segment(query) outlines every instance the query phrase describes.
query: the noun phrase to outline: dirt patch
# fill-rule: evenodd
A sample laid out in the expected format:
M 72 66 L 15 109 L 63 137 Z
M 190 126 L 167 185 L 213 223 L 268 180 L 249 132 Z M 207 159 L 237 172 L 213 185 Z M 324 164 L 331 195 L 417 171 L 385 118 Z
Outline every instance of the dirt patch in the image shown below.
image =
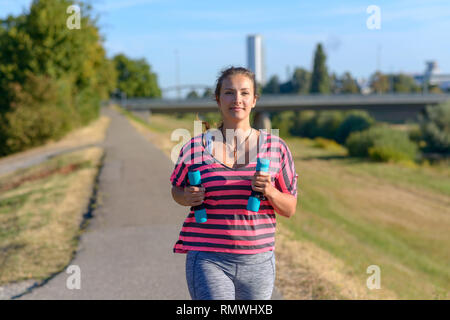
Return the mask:
M 8 182 L 8 183 L 0 184 L 0 193 L 5 192 L 18 187 L 24 183 L 41 179 L 43 179 L 54 174 L 61 174 L 66 175 L 75 171 L 79 169 L 83 164 L 81 163 L 72 163 L 74 164 L 69 164 L 59 168 L 48 169 L 32 174 L 28 176 L 21 177 L 15 181 Z

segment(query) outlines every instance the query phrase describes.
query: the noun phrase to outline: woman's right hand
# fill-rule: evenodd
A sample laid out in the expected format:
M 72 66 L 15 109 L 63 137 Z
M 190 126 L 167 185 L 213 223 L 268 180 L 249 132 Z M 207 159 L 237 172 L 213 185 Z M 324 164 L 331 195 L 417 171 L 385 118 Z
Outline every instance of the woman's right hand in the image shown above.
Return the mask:
M 202 186 L 187 186 L 185 187 L 184 188 L 184 198 L 186 202 L 189 206 L 198 206 L 198 205 L 202 204 L 205 198 L 205 188 Z

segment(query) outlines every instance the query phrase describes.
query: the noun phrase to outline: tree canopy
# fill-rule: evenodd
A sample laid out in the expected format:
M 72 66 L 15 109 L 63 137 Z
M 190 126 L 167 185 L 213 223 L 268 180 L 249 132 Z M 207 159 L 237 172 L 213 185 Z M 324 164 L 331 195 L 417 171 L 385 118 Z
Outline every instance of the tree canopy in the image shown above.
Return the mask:
M 312 70 L 311 82 L 310 93 L 317 93 L 326 94 L 330 93 L 330 86 L 328 73 L 326 63 L 326 56 L 321 43 L 319 43 L 316 48 L 314 56 L 313 71 Z
M 124 54 L 118 54 L 113 59 L 116 70 L 118 74 L 117 87 L 121 92 L 125 93 L 127 97 L 161 97 L 161 91 L 157 83 L 157 75 L 151 71 L 151 68 L 145 59 L 138 59 L 134 60 L 125 56 Z
M 67 8 L 76 2 L 67 0 L 34 0 L 28 11 L 16 16 L 9 16 L 0 22 L 0 106 L 0 155 L 22 150 L 42 143 L 51 138 L 57 138 L 72 128 L 86 123 L 97 117 L 101 99 L 106 99 L 116 84 L 116 74 L 112 64 L 107 58 L 96 21 L 91 15 L 91 8 L 78 0 L 75 5 L 80 6 L 80 29 L 68 29 L 67 24 L 68 15 Z M 47 130 L 51 127 L 60 129 Z

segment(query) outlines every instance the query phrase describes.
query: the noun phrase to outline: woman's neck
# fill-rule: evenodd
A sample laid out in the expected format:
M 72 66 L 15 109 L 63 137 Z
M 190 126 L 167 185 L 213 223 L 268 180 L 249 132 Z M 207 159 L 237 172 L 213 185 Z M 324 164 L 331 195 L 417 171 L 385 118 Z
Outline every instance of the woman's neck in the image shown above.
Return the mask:
M 230 132 L 229 134 L 235 135 L 240 137 L 241 136 L 246 136 L 251 132 L 252 128 L 248 122 L 242 123 L 231 123 L 223 122 L 221 129 L 223 134 L 227 135 L 228 132 Z

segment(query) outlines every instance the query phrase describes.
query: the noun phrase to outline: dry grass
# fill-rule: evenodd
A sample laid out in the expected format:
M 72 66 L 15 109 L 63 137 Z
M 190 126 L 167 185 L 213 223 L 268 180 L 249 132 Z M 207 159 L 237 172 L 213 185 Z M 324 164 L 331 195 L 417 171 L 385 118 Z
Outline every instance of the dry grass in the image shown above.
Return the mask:
M 26 181 L 18 187 L 2 193 L 0 199 L 0 270 L 0 284 L 4 284 L 29 279 L 44 279 L 61 270 L 69 263 L 77 247 L 77 241 L 83 216 L 87 208 L 103 153 L 102 149 L 94 147 L 88 149 L 64 155 L 63 162 L 68 164 L 79 163 L 85 164 L 72 171 L 63 173 L 57 173 L 38 179 Z M 47 164 L 51 167 L 55 164 Z
M 64 269 L 70 261 L 77 248 L 83 214 L 87 211 L 104 150 L 98 147 L 88 147 L 79 151 L 63 154 L 35 166 L 4 175 L 0 179 L 0 285 L 7 284 L 29 279 L 42 280 Z M 85 127 L 73 131 L 57 142 L 50 142 L 45 145 L 0 159 L 0 164 L 3 165 L 48 151 L 87 146 L 100 142 L 104 139 L 110 121 L 109 117 L 102 117 Z
M 277 262 L 276 285 L 280 290 L 284 298 L 290 300 L 320 300 L 325 299 L 329 300 L 342 299 L 396 299 L 396 295 L 392 292 L 386 289 L 370 291 L 368 290 L 364 281 L 359 281 L 354 276 L 349 275 L 343 262 L 311 242 L 307 241 L 300 241 L 296 240 L 293 234 L 282 224 L 278 224 L 276 238 L 277 245 L 276 250 Z

